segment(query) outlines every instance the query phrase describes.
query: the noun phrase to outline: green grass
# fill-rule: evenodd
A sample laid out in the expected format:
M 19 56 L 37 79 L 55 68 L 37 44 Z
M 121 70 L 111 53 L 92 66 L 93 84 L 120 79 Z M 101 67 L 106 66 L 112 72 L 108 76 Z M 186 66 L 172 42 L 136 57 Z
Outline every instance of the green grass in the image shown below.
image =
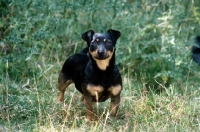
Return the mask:
M 43 132 L 50 131 L 54 132 L 67 131 L 153 131 L 200 131 L 200 67 L 191 60 L 191 47 L 194 43 L 195 36 L 199 35 L 200 27 L 200 4 L 199 0 L 169 1 L 145 0 L 135 1 L 131 0 L 127 1 L 120 1 L 114 0 L 111 2 L 98 0 L 96 1 L 77 0 L 79 1 L 51 0 L 44 1 L 34 0 L 18 0 L 10 1 L 4 0 L 0 2 L 0 14 L 1 12 L 0 24 L 0 131 L 36 131 Z M 123 78 L 123 90 L 121 94 L 121 101 L 119 110 L 116 118 L 111 118 L 108 116 L 109 112 L 110 100 L 95 106 L 96 121 L 89 122 L 85 120 L 85 108 L 81 101 L 81 94 L 75 88 L 73 84 L 68 88 L 65 94 L 65 99 L 63 103 L 57 103 L 56 98 L 58 94 L 57 83 L 58 74 L 66 58 L 82 49 L 86 45 L 81 39 L 80 35 L 87 30 L 92 29 L 98 32 L 104 32 L 110 28 L 120 30 L 122 35 L 117 43 L 116 50 L 117 63 Z
M 199 96 L 199 89 L 194 90 L 191 94 L 186 91 L 186 93 L 180 94 L 173 85 L 166 89 L 166 91 L 160 94 L 156 94 L 153 92 L 147 91 L 137 80 L 133 80 L 128 78 L 124 78 L 124 89 L 122 93 L 122 100 L 118 114 L 117 119 L 111 119 L 107 116 L 109 113 L 109 101 L 100 104 L 95 110 L 97 120 L 93 122 L 87 122 L 85 119 L 85 108 L 81 101 L 81 94 L 74 89 L 74 85 L 72 85 L 67 89 L 64 103 L 56 103 L 55 99 L 58 93 L 56 85 L 57 76 L 54 73 L 56 66 L 49 70 L 49 66 L 44 69 L 44 73 L 40 79 L 40 75 L 34 77 L 33 82 L 23 83 L 24 87 L 19 88 L 19 86 L 10 80 L 8 75 L 4 85 L 6 88 L 4 93 L 2 92 L 3 96 L 2 100 L 4 99 L 2 106 L 1 117 L 3 119 L 1 122 L 1 130 L 8 130 L 13 131 L 17 130 L 26 131 L 96 131 L 198 131 L 200 126 L 200 112 L 199 107 L 200 103 Z

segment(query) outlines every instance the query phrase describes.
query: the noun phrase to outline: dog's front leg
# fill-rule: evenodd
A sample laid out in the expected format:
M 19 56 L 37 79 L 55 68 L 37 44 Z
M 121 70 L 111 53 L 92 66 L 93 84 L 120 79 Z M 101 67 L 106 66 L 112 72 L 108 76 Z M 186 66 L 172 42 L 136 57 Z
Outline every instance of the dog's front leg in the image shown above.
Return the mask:
M 111 112 L 111 116 L 114 117 L 116 116 L 118 109 L 120 101 L 120 95 L 116 95 L 118 96 L 112 96 L 111 99 L 111 107 L 110 105 Z
M 90 96 L 84 96 L 84 102 L 86 109 L 86 119 L 91 120 L 93 120 L 93 104 L 92 97 Z

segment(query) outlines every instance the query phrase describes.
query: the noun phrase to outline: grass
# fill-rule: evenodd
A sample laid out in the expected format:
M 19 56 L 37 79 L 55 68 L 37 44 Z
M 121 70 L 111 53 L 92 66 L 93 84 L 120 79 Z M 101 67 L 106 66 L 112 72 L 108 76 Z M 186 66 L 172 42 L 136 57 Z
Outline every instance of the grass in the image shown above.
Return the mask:
M 199 34 L 200 24 L 199 17 L 199 1 L 195 0 L 173 1 L 142 0 L 138 1 L 118 1 L 106 2 L 97 0 L 97 1 L 71 0 L 67 1 L 63 0 L 34 1 L 30 0 L 20 1 L 22 0 L 9 1 L 3 0 L 0 4 L 0 11 L 2 16 L 0 19 L 0 76 L 0 131 L 35 131 L 43 132 L 50 131 L 54 132 L 67 131 L 128 131 L 200 131 L 200 87 L 199 83 L 200 75 L 200 67 L 191 61 L 190 52 L 191 47 L 194 43 L 195 36 Z M 57 103 L 56 98 L 58 93 L 57 86 L 58 73 L 67 57 L 81 50 L 85 45 L 79 35 L 89 29 L 93 29 L 99 32 L 104 32 L 110 28 L 121 30 L 122 35 L 117 43 L 116 50 L 117 65 L 118 65 L 123 78 L 123 90 L 121 96 L 121 102 L 117 117 L 112 119 L 108 116 L 109 112 L 110 100 L 95 106 L 96 121 L 89 122 L 85 120 L 85 108 L 81 101 L 81 96 L 72 83 L 65 93 L 65 99 L 63 103 Z
M 9 75 L 6 76 L 5 81 L 2 85 L 6 88 L 1 92 L 3 96 L 0 98 L 3 102 L 1 105 L 1 122 L 0 131 L 17 131 L 15 130 L 23 131 L 67 131 L 198 131 L 200 128 L 200 112 L 199 108 L 200 104 L 200 93 L 198 89 L 190 87 L 190 89 L 197 89 L 191 92 L 186 91 L 188 86 L 185 86 L 185 92 L 181 94 L 181 93 L 177 91 L 177 87 L 172 85 L 168 88 L 164 88 L 165 92 L 158 94 L 153 91 L 147 91 L 143 84 L 138 83 L 140 81 L 124 77 L 124 89 L 122 93 L 122 100 L 118 114 L 117 119 L 111 119 L 108 117 L 109 111 L 109 101 L 100 104 L 95 110 L 97 120 L 93 122 L 85 121 L 85 108 L 81 101 L 81 96 L 79 92 L 75 90 L 74 85 L 70 85 L 66 92 L 64 103 L 56 103 L 56 97 L 58 92 L 56 84 L 57 80 L 57 70 L 60 65 L 59 62 L 53 65 L 46 65 L 40 66 L 44 68 L 34 67 L 41 70 L 40 74 L 34 75 L 33 79 L 23 81 L 22 83 L 18 84 L 9 79 Z M 9 69 L 9 63 L 7 63 L 7 69 Z

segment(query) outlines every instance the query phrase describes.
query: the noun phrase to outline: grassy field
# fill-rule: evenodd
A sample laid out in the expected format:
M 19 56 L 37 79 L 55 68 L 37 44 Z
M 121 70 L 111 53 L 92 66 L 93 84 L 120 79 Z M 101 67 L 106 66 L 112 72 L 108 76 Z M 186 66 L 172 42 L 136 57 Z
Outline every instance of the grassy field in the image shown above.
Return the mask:
M 200 131 L 200 67 L 191 60 L 191 47 L 194 43 L 195 36 L 200 35 L 200 0 L 135 0 L 111 1 L 89 0 L 48 0 L 44 1 L 38 0 L 15 0 L 11 1 L 7 0 L 0 1 L 0 11 L 1 15 L 0 20 L 0 132 L 13 131 L 22 131 L 27 132 L 34 131 L 38 132 L 85 131 L 89 132 L 98 131 L 120 131 L 126 132 L 139 131 L 179 131 L 184 131 L 188 132 L 195 131 Z M 121 102 L 117 117 L 113 118 L 109 118 L 109 100 L 99 105 L 95 105 L 96 121 L 89 122 L 85 120 L 85 108 L 81 101 L 81 94 L 75 88 L 73 84 L 66 90 L 64 103 L 56 103 L 56 97 L 58 93 L 57 86 L 57 80 L 59 72 L 66 58 L 73 54 L 78 52 L 87 45 L 81 39 L 80 35 L 91 28 L 97 32 L 105 32 L 111 28 L 121 31 L 122 35 L 117 43 L 116 50 L 117 63 L 123 78 L 123 90 L 121 96 Z

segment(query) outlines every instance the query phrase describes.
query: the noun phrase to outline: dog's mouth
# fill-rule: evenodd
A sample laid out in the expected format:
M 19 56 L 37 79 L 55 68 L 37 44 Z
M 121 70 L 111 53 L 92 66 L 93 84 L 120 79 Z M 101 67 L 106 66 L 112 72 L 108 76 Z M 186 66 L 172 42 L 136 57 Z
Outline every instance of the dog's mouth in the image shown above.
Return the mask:
M 89 48 L 89 52 L 94 59 L 100 60 L 104 60 L 110 57 L 110 54 L 107 52 L 101 53 L 103 54 L 98 54 L 97 51 L 91 51 Z
M 114 52 L 108 51 L 106 53 L 102 54 L 98 54 L 95 52 L 91 52 L 89 49 L 89 52 L 93 59 L 95 60 L 98 67 L 98 68 L 102 70 L 107 70 L 105 69 L 109 66 L 110 60 L 111 59 Z
M 110 55 L 97 55 L 93 56 L 94 58 L 100 60 L 104 60 L 110 57 L 108 56 Z

